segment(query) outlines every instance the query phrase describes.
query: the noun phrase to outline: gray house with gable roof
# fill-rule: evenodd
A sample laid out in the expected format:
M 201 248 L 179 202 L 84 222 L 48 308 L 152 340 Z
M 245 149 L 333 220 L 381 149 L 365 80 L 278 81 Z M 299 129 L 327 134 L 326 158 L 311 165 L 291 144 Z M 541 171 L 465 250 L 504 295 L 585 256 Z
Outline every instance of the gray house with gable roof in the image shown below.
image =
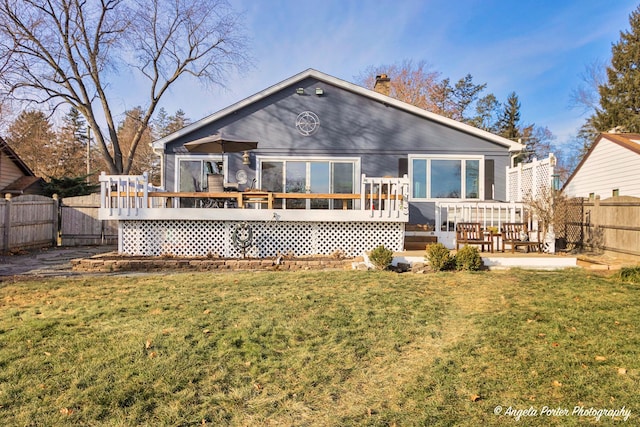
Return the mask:
M 506 168 L 511 165 L 513 156 L 524 148 L 521 144 L 407 104 L 385 95 L 386 76 L 379 76 L 375 90 L 367 89 L 312 69 L 308 69 L 190 125 L 153 143 L 153 150 L 162 157 L 162 187 L 167 191 L 202 191 L 206 186 L 206 175 L 219 164 L 227 182 L 236 182 L 241 190 L 252 187 L 279 193 L 303 192 L 310 193 L 360 193 L 361 176 L 408 176 L 410 181 L 409 200 L 409 222 L 415 224 L 433 224 L 435 201 L 506 201 Z M 242 153 L 210 154 L 196 154 L 185 150 L 184 144 L 216 133 L 234 136 L 244 140 L 258 140 L 257 149 Z M 305 208 L 294 203 L 310 203 L 288 200 L 278 202 L 277 208 Z M 329 202 L 308 207 L 319 209 L 334 209 Z

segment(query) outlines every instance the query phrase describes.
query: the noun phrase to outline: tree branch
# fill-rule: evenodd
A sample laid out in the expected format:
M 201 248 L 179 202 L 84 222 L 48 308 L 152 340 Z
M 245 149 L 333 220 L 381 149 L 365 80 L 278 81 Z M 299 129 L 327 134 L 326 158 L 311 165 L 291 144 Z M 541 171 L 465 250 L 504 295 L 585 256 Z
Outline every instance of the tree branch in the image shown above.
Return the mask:
M 62 101 L 72 105 L 86 118 L 111 173 L 127 173 L 131 166 L 139 143 L 159 102 L 171 85 L 184 75 L 190 75 L 210 84 L 223 85 L 222 78 L 232 67 L 241 70 L 249 63 L 245 50 L 245 40 L 240 31 L 238 17 L 224 0 L 93 0 L 0 0 L 0 46 L 2 91 L 14 99 L 56 104 Z M 129 150 L 123 158 L 110 97 L 107 92 L 109 79 L 123 59 L 149 81 L 149 98 Z M 101 130 L 100 122 L 106 123 L 107 134 Z

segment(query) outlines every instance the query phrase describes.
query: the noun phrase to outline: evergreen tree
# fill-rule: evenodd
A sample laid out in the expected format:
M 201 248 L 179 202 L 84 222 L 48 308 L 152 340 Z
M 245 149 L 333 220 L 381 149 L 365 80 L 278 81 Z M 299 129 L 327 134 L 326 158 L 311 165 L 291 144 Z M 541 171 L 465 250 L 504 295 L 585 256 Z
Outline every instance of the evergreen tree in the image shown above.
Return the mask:
M 61 163 L 57 155 L 56 135 L 54 131 L 47 115 L 41 111 L 33 110 L 26 110 L 21 112 L 14 122 L 9 127 L 7 140 L 11 146 L 25 163 L 29 166 L 36 176 L 44 177 L 56 176 Z
M 159 139 L 169 134 L 167 131 L 168 126 L 169 118 L 168 114 L 164 108 L 165 107 L 161 107 L 158 112 L 158 113 L 152 123 L 152 133 L 154 139 Z
M 503 104 L 503 108 L 499 115 L 498 121 L 496 125 L 496 133 L 505 138 L 523 143 L 525 147 L 524 151 L 518 154 L 515 159 L 515 163 L 529 162 L 535 159 L 542 159 L 547 157 L 551 151 L 552 143 L 555 137 L 547 127 L 542 127 L 531 124 L 524 125 L 520 123 L 521 119 L 521 115 L 520 110 L 521 106 L 517 93 L 513 92 L 508 97 L 506 103 Z
M 640 5 L 629 17 L 630 31 L 621 31 L 619 41 L 612 46 L 612 55 L 611 64 L 606 70 L 607 82 L 599 87 L 600 101 L 600 107 L 590 119 L 593 128 L 600 132 L 605 132 L 613 129 L 617 129 L 626 132 L 640 132 Z
M 96 183 L 91 184 L 87 182 L 87 176 L 80 176 L 76 177 L 51 178 L 51 180 L 44 185 L 44 195 L 51 196 L 56 194 L 61 198 L 88 195 L 97 191 L 99 192 L 100 185 Z
M 507 102 L 503 105 L 503 109 L 499 116 L 498 125 L 498 134 L 503 137 L 514 141 L 523 136 L 520 130 L 520 109 L 521 105 L 515 92 L 512 92 L 507 99 Z
M 186 117 L 186 113 L 181 109 L 177 110 L 174 115 L 169 116 L 164 108 L 161 108 L 152 125 L 154 139 L 159 139 L 181 129 L 191 123 L 190 119 Z
M 71 107 L 69 113 L 65 116 L 63 120 L 65 124 L 63 128 L 65 127 L 70 128 L 73 132 L 74 139 L 80 144 L 86 147 L 88 139 L 88 135 L 87 130 L 86 121 L 76 108 Z
M 59 177 L 78 177 L 86 174 L 87 167 L 86 158 L 88 138 L 86 121 L 76 108 L 71 107 L 69 111 L 62 119 L 63 125 L 58 133 L 57 150 L 57 158 L 60 162 L 60 167 L 57 173 L 52 176 Z
M 167 128 L 166 130 L 168 134 L 175 132 L 190 124 L 191 120 L 186 117 L 186 113 L 181 109 L 178 109 L 174 115 L 170 116 L 169 115 Z
M 475 117 L 469 117 L 467 113 L 469 109 L 477 100 L 481 92 L 486 88 L 486 84 L 477 85 L 473 83 L 472 76 L 468 74 L 452 86 L 449 78 L 446 78 L 434 84 L 431 93 L 434 108 L 433 112 L 440 115 L 459 121 L 471 124 L 475 121 Z

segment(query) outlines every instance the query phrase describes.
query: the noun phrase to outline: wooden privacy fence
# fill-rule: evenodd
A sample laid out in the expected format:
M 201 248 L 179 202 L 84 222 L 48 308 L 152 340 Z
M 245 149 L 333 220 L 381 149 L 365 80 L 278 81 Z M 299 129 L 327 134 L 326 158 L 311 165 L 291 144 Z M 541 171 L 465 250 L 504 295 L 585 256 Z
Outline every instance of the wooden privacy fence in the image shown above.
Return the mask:
M 30 195 L 15 197 L 8 196 L 0 200 L 0 252 L 7 252 L 18 249 L 40 248 L 60 245 L 69 246 L 117 244 L 117 221 L 101 221 L 98 217 L 100 205 L 100 194 L 91 195 L 66 198 L 59 201 L 56 197 L 52 198 L 42 196 Z
M 1 221 L 0 230 L 0 251 L 7 252 L 15 249 L 51 246 L 57 244 L 58 228 L 58 200 L 42 196 L 32 195 L 21 196 L 13 198 L 9 195 L 0 201 L 0 217 Z
M 71 197 L 62 199 L 60 206 L 60 227 L 61 245 L 66 246 L 116 244 L 118 235 L 117 221 L 114 220 L 104 221 L 99 220 L 98 215 L 100 207 L 100 194 L 90 194 L 92 195 Z
M 573 199 L 569 201 L 565 214 L 564 226 L 560 230 L 556 230 L 557 237 L 565 238 L 569 245 L 597 252 L 609 252 L 640 257 L 640 198 L 624 196 L 600 200 L 598 196 L 594 199 Z

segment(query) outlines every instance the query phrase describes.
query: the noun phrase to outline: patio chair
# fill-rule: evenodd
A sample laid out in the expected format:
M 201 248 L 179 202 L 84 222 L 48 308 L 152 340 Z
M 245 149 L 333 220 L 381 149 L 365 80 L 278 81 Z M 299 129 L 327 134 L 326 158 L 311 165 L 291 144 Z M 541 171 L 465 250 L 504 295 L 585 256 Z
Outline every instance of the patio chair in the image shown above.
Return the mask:
M 528 252 L 532 249 L 542 252 L 542 242 L 540 238 L 540 234 L 539 229 L 534 231 L 528 229 L 527 223 L 503 223 L 501 227 L 502 253 L 505 251 L 505 245 L 507 244 L 511 245 L 511 252 L 514 253 L 517 247 L 525 247 L 525 251 Z
M 477 245 L 481 246 L 481 251 L 484 252 L 485 245 L 488 247 L 490 252 L 494 252 L 493 245 L 493 237 L 492 233 L 483 231 L 480 223 L 456 223 L 456 250 L 458 250 L 461 245 Z
M 224 184 L 223 186 L 224 176 L 221 174 L 207 174 L 207 191 L 211 193 L 219 193 L 224 192 Z
M 211 193 L 224 193 L 223 180 L 223 174 L 207 174 L 207 183 L 206 192 Z M 225 207 L 225 199 L 211 198 L 207 198 L 201 200 L 201 206 L 207 208 L 221 208 Z

